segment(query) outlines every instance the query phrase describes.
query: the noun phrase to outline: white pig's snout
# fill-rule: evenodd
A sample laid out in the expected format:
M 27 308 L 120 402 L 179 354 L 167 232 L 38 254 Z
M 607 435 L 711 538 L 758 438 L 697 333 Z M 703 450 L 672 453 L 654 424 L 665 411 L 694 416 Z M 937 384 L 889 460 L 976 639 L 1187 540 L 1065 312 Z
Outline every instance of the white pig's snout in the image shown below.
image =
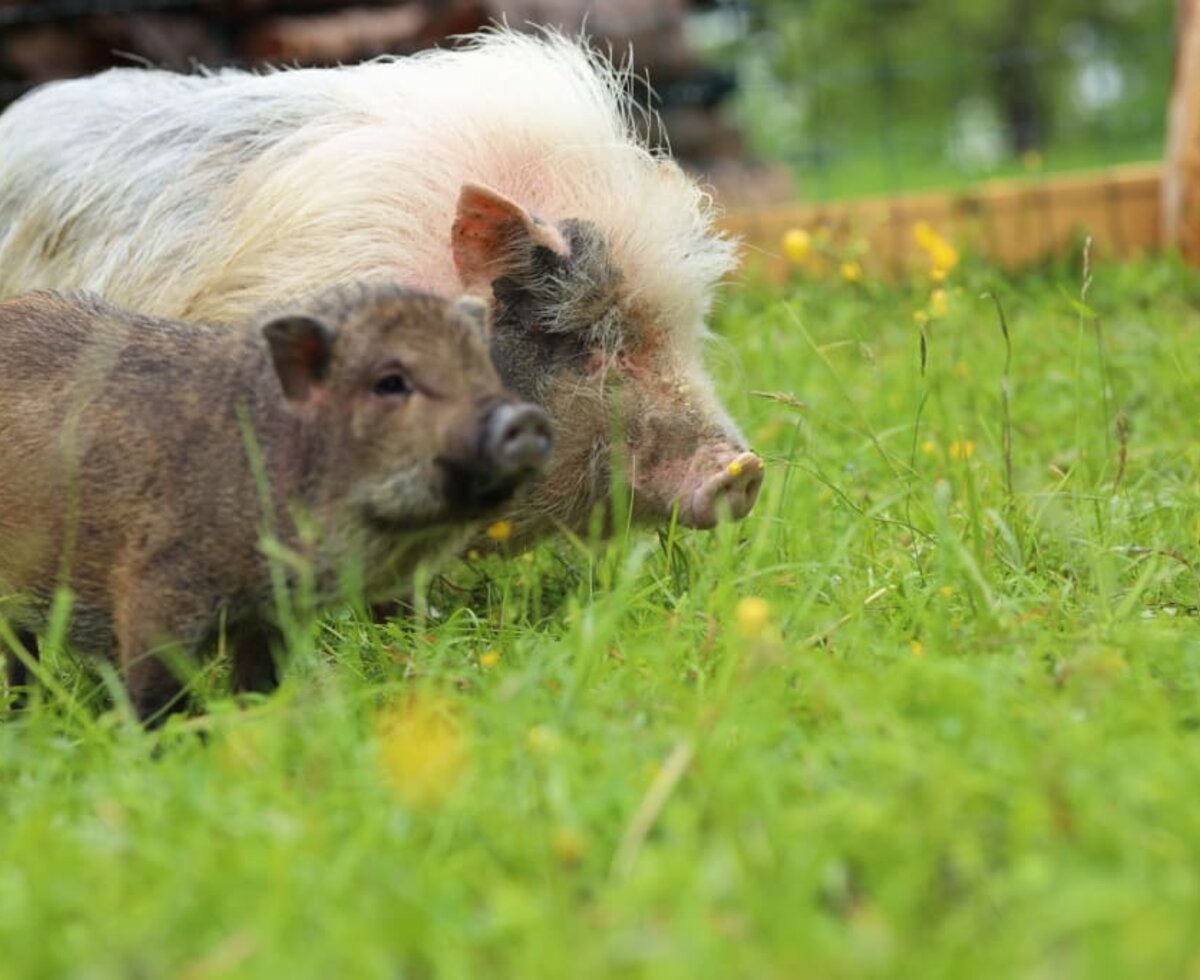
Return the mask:
M 743 518 L 752 510 L 762 485 L 763 465 L 761 458 L 751 452 L 743 452 L 730 458 L 717 460 L 719 468 L 695 474 L 694 479 L 698 485 L 683 486 L 679 498 L 681 523 L 694 528 L 703 529 L 713 528 L 724 515 L 735 520 Z

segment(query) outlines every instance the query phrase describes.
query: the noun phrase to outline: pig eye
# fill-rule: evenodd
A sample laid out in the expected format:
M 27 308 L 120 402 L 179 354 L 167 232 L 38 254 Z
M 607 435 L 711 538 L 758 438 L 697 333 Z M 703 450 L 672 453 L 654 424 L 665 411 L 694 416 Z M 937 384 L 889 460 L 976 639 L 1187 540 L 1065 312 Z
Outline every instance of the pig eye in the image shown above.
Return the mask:
M 393 371 L 381 377 L 373 387 L 373 392 L 376 396 L 385 397 L 402 397 L 410 395 L 413 389 L 408 380 L 403 374 Z

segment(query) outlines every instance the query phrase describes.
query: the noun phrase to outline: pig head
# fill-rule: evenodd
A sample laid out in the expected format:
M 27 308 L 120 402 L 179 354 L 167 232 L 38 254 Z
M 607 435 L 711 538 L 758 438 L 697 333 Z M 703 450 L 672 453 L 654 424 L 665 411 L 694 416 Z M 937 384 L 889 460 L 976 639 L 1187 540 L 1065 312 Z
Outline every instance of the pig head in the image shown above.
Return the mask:
M 702 323 L 678 323 L 628 287 L 603 231 L 593 222 L 571 218 L 550 224 L 495 190 L 470 182 L 463 187 L 451 235 L 455 264 L 464 288 L 493 302 L 492 356 L 506 385 L 549 411 L 555 427 L 555 451 L 546 473 L 515 504 L 511 515 L 515 536 L 521 543 L 559 527 L 586 533 L 597 505 L 608 506 L 616 469 L 623 466 L 632 517 L 643 523 L 661 523 L 677 512 L 681 525 L 711 529 L 721 518 L 740 519 L 751 511 L 762 483 L 762 464 L 720 404 L 701 363 Z M 625 516 L 607 513 L 606 528 Z

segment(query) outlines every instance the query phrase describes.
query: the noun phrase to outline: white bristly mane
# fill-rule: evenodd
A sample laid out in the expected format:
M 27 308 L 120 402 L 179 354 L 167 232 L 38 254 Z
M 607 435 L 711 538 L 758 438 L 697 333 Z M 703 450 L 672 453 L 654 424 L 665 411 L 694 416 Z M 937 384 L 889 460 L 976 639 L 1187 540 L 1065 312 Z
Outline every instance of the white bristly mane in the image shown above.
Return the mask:
M 115 69 L 93 78 L 46 85 L 0 116 L 0 298 L 37 287 L 86 288 L 147 313 L 224 321 L 244 318 L 265 304 L 344 280 L 383 275 L 444 294 L 461 292 L 450 252 L 450 229 L 461 184 L 469 180 L 490 185 L 546 219 L 582 218 L 598 225 L 610 238 L 624 300 L 668 330 L 699 334 L 715 283 L 733 264 L 733 244 L 713 234 L 711 202 L 696 184 L 647 149 L 637 132 L 621 76 L 579 41 L 494 30 L 474 37 L 462 48 L 344 68 L 187 76 L 137 69 Z

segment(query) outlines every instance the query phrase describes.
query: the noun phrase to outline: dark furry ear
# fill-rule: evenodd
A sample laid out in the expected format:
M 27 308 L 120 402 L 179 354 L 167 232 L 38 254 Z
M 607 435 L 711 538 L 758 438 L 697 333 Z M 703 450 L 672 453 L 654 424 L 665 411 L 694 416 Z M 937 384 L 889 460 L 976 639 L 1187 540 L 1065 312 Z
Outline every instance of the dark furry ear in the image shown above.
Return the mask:
M 484 185 L 468 182 L 461 188 L 456 218 L 452 228 L 452 246 L 455 264 L 461 281 L 468 291 L 488 295 L 492 282 L 502 276 L 533 247 L 543 247 L 563 257 L 570 255 L 569 246 L 557 228 L 538 219 L 515 201 Z
M 491 320 L 489 307 L 486 301 L 476 296 L 466 295 L 457 300 L 454 305 L 456 312 L 473 326 L 485 344 L 489 342 L 491 334 Z
M 322 321 L 309 315 L 284 315 L 269 321 L 261 328 L 270 350 L 274 366 L 286 398 L 295 405 L 309 403 L 318 395 L 329 372 L 335 335 L 335 330 Z

